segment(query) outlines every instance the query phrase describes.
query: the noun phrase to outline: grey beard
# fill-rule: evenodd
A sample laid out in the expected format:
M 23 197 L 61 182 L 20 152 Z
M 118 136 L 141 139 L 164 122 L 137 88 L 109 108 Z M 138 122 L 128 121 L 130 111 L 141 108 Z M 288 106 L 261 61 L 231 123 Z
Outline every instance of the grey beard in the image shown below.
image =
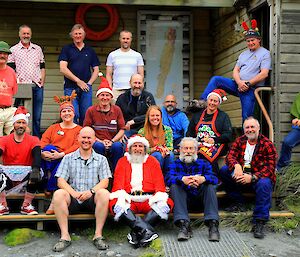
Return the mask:
M 175 111 L 175 107 L 174 106 L 170 106 L 170 105 L 166 107 L 167 112 L 171 112 Z
M 145 155 L 130 154 L 130 163 L 135 163 L 140 164 L 138 163 L 143 163 Z
M 188 164 L 193 162 L 197 160 L 198 158 L 197 153 L 196 153 L 192 155 L 185 155 L 184 153 L 180 153 L 179 158 L 182 162 L 187 163 L 188 163 Z
M 16 131 L 16 134 L 19 135 L 23 135 L 25 133 L 26 129 L 22 128 L 18 128 Z

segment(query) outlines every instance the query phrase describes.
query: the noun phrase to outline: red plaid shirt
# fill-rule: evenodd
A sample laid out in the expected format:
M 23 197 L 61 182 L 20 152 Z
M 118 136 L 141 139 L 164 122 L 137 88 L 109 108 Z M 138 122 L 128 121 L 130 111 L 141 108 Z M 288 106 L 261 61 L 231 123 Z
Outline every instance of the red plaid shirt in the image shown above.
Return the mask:
M 277 156 L 276 149 L 273 143 L 266 137 L 260 134 L 258 138 L 258 141 L 255 148 L 251 162 L 252 173 L 258 178 L 264 178 L 269 177 L 275 185 L 276 180 L 275 169 Z M 226 159 L 226 163 L 230 170 L 234 170 L 234 164 L 240 164 L 243 168 L 244 162 L 244 155 L 247 141 L 247 137 L 244 135 L 235 140 L 230 149 L 227 155 Z

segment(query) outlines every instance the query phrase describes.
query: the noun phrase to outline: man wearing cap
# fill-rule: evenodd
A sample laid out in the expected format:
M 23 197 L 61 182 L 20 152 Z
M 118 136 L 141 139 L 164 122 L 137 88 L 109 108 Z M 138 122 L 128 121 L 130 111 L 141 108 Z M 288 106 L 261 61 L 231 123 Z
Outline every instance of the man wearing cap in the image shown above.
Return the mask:
M 198 159 L 197 153 L 198 143 L 196 139 L 189 137 L 184 137 L 180 143 L 180 157 L 170 164 L 170 169 L 166 175 L 166 182 L 170 189 L 171 198 L 174 200 L 174 215 L 173 219 L 175 225 L 179 227 L 178 241 L 185 241 L 192 237 L 192 232 L 190 224 L 190 219 L 188 215 L 188 208 L 195 208 L 199 209 L 199 205 L 204 207 L 204 222 L 209 228 L 209 241 L 219 241 L 220 237 L 218 226 L 219 226 L 218 203 L 214 186 L 219 181 L 212 171 L 211 165 L 206 161 L 202 159 Z
M 209 93 L 215 89 L 220 88 L 231 94 L 240 98 L 242 109 L 242 119 L 244 120 L 248 117 L 253 115 L 255 104 L 255 99 L 254 92 L 256 88 L 264 85 L 265 80 L 268 76 L 269 72 L 271 69 L 271 56 L 268 50 L 261 46 L 261 37 L 258 31 L 256 21 L 252 19 L 252 27 L 250 30 L 245 22 L 244 24 L 243 22 L 245 39 L 248 49 L 240 54 L 233 71 L 233 79 L 227 78 L 220 76 L 213 76 L 199 99 L 205 101 Z
M 20 42 L 12 47 L 10 49 L 12 53 L 8 59 L 8 64 L 16 70 L 17 77 L 18 83 L 27 83 L 32 84 L 32 135 L 40 137 L 40 126 L 42 110 L 44 89 L 45 79 L 46 75 L 45 64 L 45 59 L 41 47 L 31 42 L 32 31 L 30 27 L 26 25 L 21 25 L 19 28 L 19 34 Z M 24 105 L 24 99 L 18 97 L 15 101 L 15 105 L 16 107 Z
M 94 152 L 92 148 L 95 139 L 95 133 L 91 127 L 85 127 L 81 129 L 78 137 L 79 147 L 75 152 L 65 155 L 57 171 L 56 176 L 58 180 L 58 185 L 59 189 L 54 193 L 53 200 L 55 215 L 60 228 L 61 234 L 60 240 L 53 246 L 53 251 L 60 252 L 71 245 L 71 237 L 68 230 L 68 218 L 69 214 L 82 213 L 94 213 L 96 220 L 96 227 L 93 239 L 93 243 L 98 250 L 105 250 L 109 247 L 104 238 L 102 232 L 108 213 L 109 193 L 107 189 L 111 175 L 110 169 L 106 158 Z
M 96 91 L 96 96 L 98 99 L 98 104 L 90 107 L 87 111 L 85 117 L 84 121 L 83 126 L 89 126 L 93 128 L 96 134 L 96 141 L 93 146 L 93 149 L 98 153 L 103 155 L 107 157 L 111 164 L 112 171 L 113 173 L 119 159 L 123 156 L 124 152 L 124 145 L 119 141 L 123 139 L 125 127 L 125 123 L 122 112 L 119 106 L 110 103 L 112 102 L 113 96 L 112 90 L 107 81 L 105 77 L 101 76 L 101 82 L 97 92 Z
M 29 114 L 27 110 L 21 105 L 16 111 L 13 118 L 14 132 L 9 135 L 0 138 L 0 156 L 2 156 L 4 165 L 31 166 L 32 170 L 22 181 L 29 180 L 27 186 L 24 198 L 24 201 L 21 208 L 21 214 L 30 215 L 34 215 L 38 214 L 37 212 L 31 204 L 36 192 L 38 184 L 41 178 L 40 173 L 41 157 L 41 153 L 40 142 L 38 138 L 34 136 L 29 135 L 26 131 L 26 127 L 28 126 L 28 120 Z M 9 208 L 7 207 L 6 196 L 5 191 L 0 193 L 0 215 L 9 214 Z
M 92 105 L 92 85 L 98 76 L 100 62 L 94 50 L 84 42 L 85 36 L 84 27 L 80 24 L 75 24 L 72 28 L 69 34 L 73 41 L 73 43 L 63 47 L 58 59 L 61 73 L 64 75 L 64 95 L 71 95 L 74 89 L 76 92 L 77 96 L 73 103 L 75 110 L 75 123 L 82 125 L 84 120 L 87 109 Z
M 128 139 L 132 134 L 137 134 L 138 130 L 144 126 L 145 119 L 145 115 L 150 105 L 155 105 L 155 100 L 152 94 L 144 89 L 144 80 L 142 75 L 135 73 L 130 78 L 130 82 L 131 89 L 129 89 L 124 93 L 119 96 L 116 103 L 121 109 L 123 113 L 126 124 L 126 129 L 125 134 Z
M 218 165 L 217 161 L 220 156 L 226 154 L 227 149 L 227 144 L 232 141 L 232 128 L 230 119 L 228 115 L 223 111 L 218 108 L 222 102 L 226 100 L 226 94 L 224 90 L 220 89 L 216 89 L 207 95 L 207 107 L 194 114 L 191 119 L 186 136 L 196 138 L 199 142 L 199 148 L 198 153 L 200 158 L 205 158 L 212 164 L 213 170 L 217 175 L 218 171 Z
M 168 215 L 174 204 L 165 191 L 165 187 L 163 175 L 159 163 L 154 157 L 147 154 L 149 147 L 149 141 L 145 138 L 137 135 L 129 138 L 127 146 L 128 150 L 118 163 L 114 175 L 114 181 L 112 191 L 110 198 L 111 200 L 109 206 L 111 212 L 115 217 L 116 221 L 120 220 L 125 222 L 131 228 L 131 232 L 127 236 L 129 243 L 135 247 L 146 246 L 158 237 L 158 235 L 153 228 L 161 219 L 168 220 Z M 135 214 L 144 213 L 145 215 L 143 219 Z
M 244 135 L 236 139 L 233 143 L 226 157 L 226 165 L 220 169 L 220 177 L 226 192 L 230 199 L 232 204 L 226 210 L 233 212 L 242 210 L 245 208 L 240 208 L 246 203 L 242 193 L 246 191 L 254 192 L 256 196 L 253 214 L 253 233 L 255 238 L 264 238 L 264 225 L 269 219 L 269 211 L 271 207 L 272 193 L 276 180 L 275 168 L 277 155 L 275 146 L 268 138 L 259 133 L 260 129 L 260 125 L 258 121 L 252 117 L 248 117 L 243 123 Z
M 1 100 L 0 109 L 0 137 L 4 135 L 8 135 L 13 129 L 13 124 L 12 119 L 15 112 L 16 108 L 12 107 L 12 97 L 17 93 L 18 87 L 15 73 L 13 69 L 7 65 L 8 57 L 11 52 L 7 43 L 3 41 L 0 41 L 0 96 Z
M 114 98 L 115 100 L 120 95 L 130 88 L 129 82 L 130 78 L 133 74 L 140 74 L 143 80 L 144 76 L 144 64 L 142 56 L 139 52 L 137 52 L 130 48 L 132 40 L 132 32 L 125 30 L 120 32 L 119 40 L 120 42 L 120 48 L 111 52 L 108 56 L 106 64 L 106 76 L 109 83 L 113 90 Z
M 181 111 L 177 108 L 177 101 L 175 96 L 171 94 L 165 97 L 164 105 L 161 110 L 162 110 L 162 114 L 163 124 L 167 126 L 171 127 L 173 134 L 173 145 L 174 149 L 177 149 L 182 138 L 185 137 L 189 125 L 189 121 L 185 113 Z

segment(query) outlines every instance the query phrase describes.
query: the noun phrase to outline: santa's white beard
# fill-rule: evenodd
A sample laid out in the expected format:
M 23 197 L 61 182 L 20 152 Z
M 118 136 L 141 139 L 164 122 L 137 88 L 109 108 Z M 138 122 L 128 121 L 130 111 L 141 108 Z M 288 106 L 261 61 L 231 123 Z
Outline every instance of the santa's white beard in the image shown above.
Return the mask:
M 130 163 L 143 163 L 144 161 L 145 156 L 144 155 L 136 154 L 132 154 L 134 153 L 130 154 Z
M 196 153 L 192 155 L 185 155 L 185 154 L 181 152 L 179 156 L 179 158 L 182 162 L 187 163 L 191 163 L 197 160 L 197 157 L 198 159 L 197 153 Z

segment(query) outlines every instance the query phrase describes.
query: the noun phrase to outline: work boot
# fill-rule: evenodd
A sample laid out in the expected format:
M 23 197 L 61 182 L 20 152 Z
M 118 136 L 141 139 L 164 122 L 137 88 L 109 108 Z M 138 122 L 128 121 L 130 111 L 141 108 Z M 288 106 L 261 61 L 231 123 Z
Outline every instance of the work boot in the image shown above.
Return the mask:
M 192 232 L 189 221 L 187 220 L 180 220 L 176 222 L 176 224 L 179 228 L 179 232 L 177 237 L 178 241 L 185 241 L 192 237 Z
M 253 234 L 255 238 L 263 239 L 264 237 L 264 228 L 265 222 L 262 220 L 256 220 L 256 222 L 253 227 Z
M 217 220 L 209 220 L 208 227 L 209 225 L 209 241 L 213 241 L 218 242 L 220 239 L 220 234 L 218 229 L 219 223 Z

